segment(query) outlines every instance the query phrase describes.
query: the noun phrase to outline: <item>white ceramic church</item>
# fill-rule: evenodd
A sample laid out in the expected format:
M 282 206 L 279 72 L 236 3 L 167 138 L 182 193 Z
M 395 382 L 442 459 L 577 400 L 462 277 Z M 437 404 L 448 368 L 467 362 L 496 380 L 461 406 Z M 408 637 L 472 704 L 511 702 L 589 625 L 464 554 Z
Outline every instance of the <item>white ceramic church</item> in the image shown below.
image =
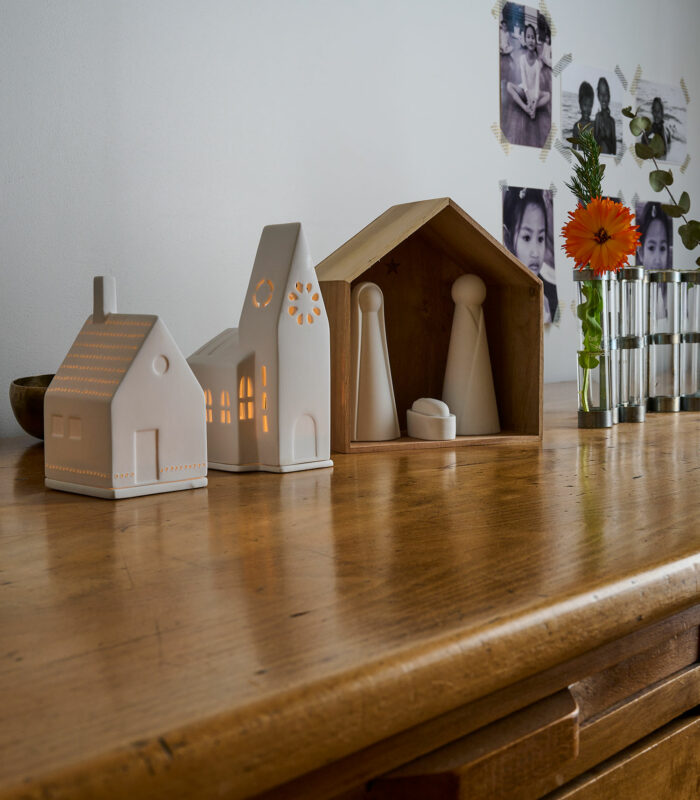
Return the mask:
M 330 458 L 330 330 L 320 289 L 300 223 L 265 226 L 262 232 L 238 327 L 225 330 L 194 353 L 187 361 L 205 392 L 209 468 L 238 472 L 255 470 L 285 472 L 332 466 Z

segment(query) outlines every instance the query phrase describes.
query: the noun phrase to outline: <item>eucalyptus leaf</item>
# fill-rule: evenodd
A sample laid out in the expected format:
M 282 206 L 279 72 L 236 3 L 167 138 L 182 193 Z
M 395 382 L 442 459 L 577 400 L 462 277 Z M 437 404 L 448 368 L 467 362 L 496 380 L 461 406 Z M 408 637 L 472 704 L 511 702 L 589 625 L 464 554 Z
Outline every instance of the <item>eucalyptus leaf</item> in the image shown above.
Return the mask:
M 678 231 L 682 241 L 687 250 L 691 250 L 695 248 L 700 241 L 700 224 L 694 220 L 679 227 Z
M 654 191 L 658 192 L 662 191 L 665 187 L 673 184 L 673 176 L 670 170 L 652 170 L 649 175 L 649 181 L 651 186 Z
M 673 204 L 662 204 L 661 207 L 662 211 L 672 218 L 678 218 L 682 217 L 684 213 L 682 208 L 680 206 Z
M 621 112 L 623 116 L 624 116 L 630 119 L 634 119 L 635 118 L 635 114 L 632 110 L 631 106 L 626 106 L 628 107 L 623 108 Z
M 654 158 L 654 152 L 649 145 L 639 142 L 635 144 L 635 152 L 638 158 L 645 160 L 649 159 Z
M 634 136 L 639 136 L 651 129 L 651 121 L 648 117 L 640 116 L 635 116 L 630 123 L 630 129 Z
M 700 256 L 697 260 L 696 258 L 696 265 L 697 263 L 699 267 L 700 265 Z
M 658 158 L 663 157 L 666 153 L 666 144 L 662 135 L 657 134 L 653 134 L 649 139 L 650 146 L 654 156 Z
M 678 205 L 683 211 L 683 213 L 688 213 L 690 206 L 690 198 L 687 192 L 684 191 L 681 195 L 678 201 Z

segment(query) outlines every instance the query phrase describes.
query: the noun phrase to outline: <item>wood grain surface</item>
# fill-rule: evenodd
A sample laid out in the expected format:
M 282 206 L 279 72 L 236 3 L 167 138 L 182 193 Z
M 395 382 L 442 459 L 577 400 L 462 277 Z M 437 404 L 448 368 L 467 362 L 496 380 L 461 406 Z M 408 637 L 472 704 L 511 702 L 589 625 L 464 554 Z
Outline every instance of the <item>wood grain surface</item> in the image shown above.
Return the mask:
M 644 425 L 620 425 L 609 431 L 578 431 L 573 386 L 547 386 L 543 447 L 489 447 L 337 456 L 334 468 L 286 475 L 210 473 L 208 489 L 111 502 L 43 489 L 43 447 L 26 437 L 1 442 L 0 449 L 0 798 L 176 797 L 246 797 L 294 778 L 650 625 L 700 601 L 700 413 L 650 415 Z

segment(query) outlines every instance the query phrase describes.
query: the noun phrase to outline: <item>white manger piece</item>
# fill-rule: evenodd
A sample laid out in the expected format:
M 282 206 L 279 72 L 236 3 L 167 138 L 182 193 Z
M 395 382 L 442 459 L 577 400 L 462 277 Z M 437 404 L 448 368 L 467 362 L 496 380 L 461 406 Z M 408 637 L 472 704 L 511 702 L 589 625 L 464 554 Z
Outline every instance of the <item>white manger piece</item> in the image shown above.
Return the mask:
M 499 418 L 490 360 L 482 305 L 486 296 L 486 287 L 482 279 L 472 273 L 458 277 L 452 287 L 452 297 L 455 303 L 455 308 L 443 388 L 443 399 L 456 418 L 456 431 L 458 435 L 476 435 L 495 434 L 500 432 Z
M 262 471 L 282 473 L 333 466 L 330 456 L 330 330 L 319 285 L 300 222 L 266 226 L 262 231 L 238 327 L 226 329 L 194 353 L 188 360 L 204 392 L 206 404 L 206 424 L 210 468 L 233 472 Z
M 101 276 L 94 279 L 94 307 L 47 390 L 44 405 L 45 443 L 45 485 L 49 488 L 109 499 L 117 499 L 207 486 L 207 463 L 204 401 L 200 387 L 167 328 L 157 315 L 117 314 L 115 279 Z
M 412 408 L 407 410 L 407 432 L 409 437 L 435 441 L 456 439 L 456 420 L 455 415 L 450 413 L 447 404 L 439 400 L 431 398 L 420 398 L 413 403 Z
M 384 441 L 400 438 L 400 431 L 395 401 L 386 336 L 383 295 L 378 285 L 364 281 L 353 288 L 351 296 L 351 326 L 352 348 L 351 396 L 353 404 L 352 415 L 353 441 Z

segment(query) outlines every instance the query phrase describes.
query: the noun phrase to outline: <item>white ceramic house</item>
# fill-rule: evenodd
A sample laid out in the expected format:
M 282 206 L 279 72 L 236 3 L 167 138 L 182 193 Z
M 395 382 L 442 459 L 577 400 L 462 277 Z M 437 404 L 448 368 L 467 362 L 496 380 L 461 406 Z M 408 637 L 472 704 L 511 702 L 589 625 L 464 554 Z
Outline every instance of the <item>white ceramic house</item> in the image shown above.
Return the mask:
M 45 485 L 50 488 L 113 499 L 207 486 L 205 406 L 202 390 L 166 326 L 157 315 L 116 314 L 116 285 L 113 277 L 94 278 L 94 311 L 82 328 L 46 392 L 44 407 L 45 437 Z
M 238 328 L 225 330 L 193 354 L 188 360 L 204 391 L 206 402 L 209 468 L 239 472 L 255 470 L 286 472 L 331 466 L 330 453 L 330 332 L 323 300 L 300 223 L 265 226 L 261 236 Z

